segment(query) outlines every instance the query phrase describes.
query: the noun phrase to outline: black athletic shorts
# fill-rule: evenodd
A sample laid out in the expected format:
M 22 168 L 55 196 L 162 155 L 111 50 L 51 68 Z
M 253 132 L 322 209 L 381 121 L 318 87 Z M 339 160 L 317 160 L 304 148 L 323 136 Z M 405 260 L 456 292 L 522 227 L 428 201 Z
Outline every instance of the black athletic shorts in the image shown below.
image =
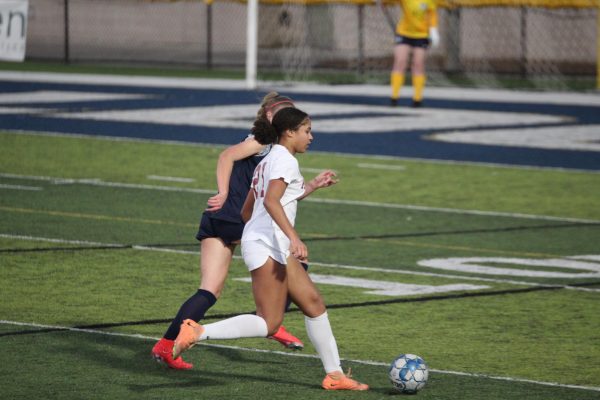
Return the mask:
M 205 212 L 202 216 L 200 223 L 199 229 L 195 237 L 200 241 L 206 238 L 219 238 L 227 245 L 240 241 L 243 234 L 244 224 L 240 222 L 232 222 L 224 220 L 212 218 Z
M 426 38 L 411 38 L 404 36 L 403 36 L 396 34 L 395 37 L 395 44 L 398 45 L 405 44 L 410 46 L 411 47 L 415 47 L 427 49 L 430 45 L 430 39 Z

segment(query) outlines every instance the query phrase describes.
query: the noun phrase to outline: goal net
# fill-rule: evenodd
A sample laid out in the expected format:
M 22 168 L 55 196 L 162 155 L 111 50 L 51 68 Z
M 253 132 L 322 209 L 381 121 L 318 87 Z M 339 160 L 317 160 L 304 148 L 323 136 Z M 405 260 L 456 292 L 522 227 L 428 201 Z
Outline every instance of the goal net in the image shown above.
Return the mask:
M 244 69 L 247 65 L 249 38 L 256 37 L 252 47 L 258 79 L 292 81 L 318 80 L 332 83 L 367 82 L 387 83 L 392 64 L 393 34 L 385 15 L 375 0 L 257 0 L 254 36 L 248 33 L 248 0 L 37 0 L 30 3 L 26 57 L 31 60 L 63 60 L 67 62 L 117 63 L 138 65 L 165 64 L 170 66 L 209 69 Z M 440 45 L 428 52 L 427 66 L 429 81 L 432 85 L 456 84 L 474 86 L 594 89 L 598 73 L 598 34 L 600 0 L 438 0 Z M 396 20 L 400 17 L 399 0 L 382 0 L 387 14 Z
M 600 2 L 596 0 L 443 0 L 438 3 L 439 28 L 441 39 L 440 46 L 430 51 L 428 58 L 428 71 L 431 83 L 494 86 L 518 86 L 564 88 L 579 83 L 593 87 L 598 70 L 598 9 Z M 393 35 L 389 20 L 397 21 L 402 15 L 398 0 L 385 0 L 382 8 L 372 1 L 357 0 L 321 1 L 315 0 L 283 1 L 271 0 L 260 5 L 258 53 L 259 70 L 279 69 L 287 81 L 312 79 L 320 75 L 334 81 L 387 81 L 392 63 Z

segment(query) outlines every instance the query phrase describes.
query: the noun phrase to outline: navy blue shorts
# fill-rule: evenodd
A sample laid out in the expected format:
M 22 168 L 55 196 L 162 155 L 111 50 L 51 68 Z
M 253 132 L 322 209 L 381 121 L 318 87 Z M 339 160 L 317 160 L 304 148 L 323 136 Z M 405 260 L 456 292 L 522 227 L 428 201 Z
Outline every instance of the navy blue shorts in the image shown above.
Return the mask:
M 200 241 L 206 238 L 220 238 L 227 246 L 241 240 L 244 227 L 244 224 L 240 222 L 232 222 L 224 220 L 211 218 L 207 213 L 203 213 L 200 223 L 199 229 L 195 237 Z
M 429 48 L 430 44 L 430 40 L 427 38 L 410 38 L 405 36 L 397 35 L 396 33 L 395 38 L 395 44 L 398 45 L 404 44 L 409 46 L 412 47 L 417 47 L 426 49 Z

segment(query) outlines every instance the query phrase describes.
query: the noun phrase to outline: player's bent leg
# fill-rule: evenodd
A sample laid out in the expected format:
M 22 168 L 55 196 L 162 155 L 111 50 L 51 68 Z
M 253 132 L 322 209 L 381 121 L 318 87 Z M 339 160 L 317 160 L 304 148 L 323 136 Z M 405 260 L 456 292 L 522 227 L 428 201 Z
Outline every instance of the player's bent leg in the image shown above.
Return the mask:
M 196 321 L 203 319 L 205 314 L 215 303 L 222 290 L 228 272 L 229 266 L 235 245 L 225 245 L 221 239 L 209 237 L 202 240 L 201 245 L 201 260 L 200 267 L 202 280 L 200 289 L 183 303 L 175 317 L 172 321 L 163 338 L 156 343 L 151 352 L 155 360 L 175 369 L 191 369 L 193 365 L 184 361 L 181 357 L 173 358 L 174 341 L 180 333 L 180 328 L 184 320 L 189 319 Z
M 159 362 L 164 364 L 173 369 L 191 369 L 193 365 L 184 361 L 181 357 L 173 358 L 172 353 L 175 339 L 179 333 L 181 324 L 183 320 L 188 319 L 199 320 L 203 318 L 206 311 L 215 304 L 216 298 L 211 292 L 200 289 L 183 303 L 176 316 L 171 323 L 164 336 L 156 343 L 151 352 L 154 359 Z
M 287 302 L 286 300 L 285 312 L 288 312 L 292 303 L 293 303 L 292 299 L 288 294 Z M 300 262 L 300 263 L 302 267 L 305 271 L 308 271 L 309 266 L 308 264 L 304 262 Z M 286 266 L 286 270 L 289 270 L 288 266 L 287 268 Z M 288 265 L 290 262 L 290 260 L 288 260 Z M 291 260 L 292 262 L 294 261 L 292 260 Z M 292 257 L 294 256 L 289 256 Z
M 209 291 L 217 298 L 219 298 L 225 284 L 234 250 L 237 245 L 227 245 L 219 238 L 208 237 L 202 240 L 201 244 L 200 255 L 201 289 Z
M 313 318 L 323 314 L 326 310 L 325 304 L 320 293 L 308 274 L 301 264 L 297 259 L 290 257 L 286 268 L 288 277 L 288 289 L 289 295 L 293 302 L 297 305 L 304 315 Z
M 292 263 L 288 263 L 288 278 L 290 295 L 305 315 L 305 322 L 308 336 L 318 353 L 327 374 L 321 385 L 327 390 L 367 390 L 368 386 L 352 379 L 350 374 L 344 375 L 341 369 L 339 354 L 336 341 L 332 331 L 324 301 L 311 279 L 301 266 L 294 267 Z
M 286 267 L 268 256 L 266 263 L 260 267 L 251 271 L 252 283 L 252 289 L 256 307 L 256 315 L 262 317 L 267 324 L 268 335 L 274 335 L 282 324 L 284 314 L 283 311 L 288 295 L 287 286 L 288 284 Z
M 175 358 L 195 345 L 198 341 L 208 339 L 232 339 L 246 337 L 265 337 L 276 332 L 281 324 L 283 317 L 283 309 L 287 295 L 287 282 L 285 268 L 270 258 L 264 265 L 251 271 L 253 289 L 257 310 L 257 315 L 241 315 L 203 326 L 190 319 L 185 319 L 181 325 L 179 334 L 175 340 L 173 351 L 173 358 Z
M 305 324 L 308 336 L 318 354 L 326 373 L 330 373 L 336 371 L 341 371 L 341 363 L 337 345 L 328 317 L 328 313 L 324 312 L 323 314 L 317 317 L 313 318 L 305 316 Z
M 220 340 L 259 337 L 265 338 L 268 334 L 267 324 L 265 320 L 259 316 L 251 314 L 244 314 L 205 325 L 201 325 L 189 319 L 185 320 L 180 327 L 180 332 L 174 343 L 173 350 L 173 357 L 176 358 L 202 340 L 207 340 L 211 339 Z
M 302 341 L 291 333 L 282 325 L 281 325 L 276 333 L 268 337 L 277 341 L 286 348 L 294 350 L 301 350 L 305 347 Z M 308 264 L 304 263 L 298 263 L 298 260 L 292 256 L 288 256 L 288 265 L 286 266 L 286 270 L 289 280 L 291 275 L 291 279 L 295 279 L 295 272 L 294 268 L 297 268 L 296 264 L 300 264 L 304 271 L 308 271 Z M 288 311 L 292 299 L 288 294 L 285 310 Z

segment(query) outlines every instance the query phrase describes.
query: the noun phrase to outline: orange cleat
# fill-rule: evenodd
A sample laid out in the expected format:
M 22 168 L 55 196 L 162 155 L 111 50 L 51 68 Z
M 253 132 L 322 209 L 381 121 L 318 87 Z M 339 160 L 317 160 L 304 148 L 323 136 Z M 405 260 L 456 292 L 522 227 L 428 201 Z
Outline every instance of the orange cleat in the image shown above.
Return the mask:
M 186 362 L 180 357 L 174 359 L 172 356 L 174 341 L 169 339 L 161 338 L 154 346 L 152 350 L 152 355 L 155 360 L 160 363 L 163 363 L 172 369 L 185 370 L 193 368 L 193 364 Z
M 361 383 L 351 378 L 351 370 L 349 369 L 347 375 L 342 372 L 338 371 L 327 374 L 322 383 L 322 387 L 326 390 L 345 390 L 364 391 L 369 389 L 369 385 Z
M 287 348 L 295 350 L 302 350 L 304 346 L 302 341 L 287 331 L 282 324 L 277 332 L 273 335 L 268 337 L 277 341 Z
M 174 345 L 172 351 L 172 355 L 173 359 L 177 359 L 181 354 L 189 349 L 195 345 L 200 339 L 200 337 L 204 331 L 204 327 L 201 325 L 190 319 L 185 319 L 180 327 L 180 331 L 177 337 L 174 342 Z

